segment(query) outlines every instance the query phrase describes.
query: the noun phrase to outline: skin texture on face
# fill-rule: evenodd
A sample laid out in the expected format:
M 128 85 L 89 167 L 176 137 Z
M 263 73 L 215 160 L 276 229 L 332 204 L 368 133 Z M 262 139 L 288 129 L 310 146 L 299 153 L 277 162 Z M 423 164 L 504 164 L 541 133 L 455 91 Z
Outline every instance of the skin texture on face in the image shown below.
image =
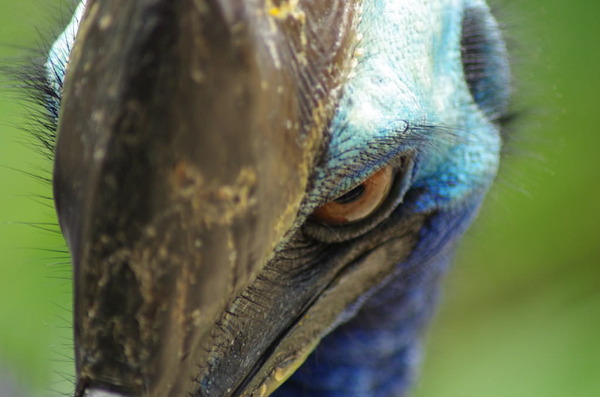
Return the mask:
M 73 255 L 75 271 L 75 327 L 78 377 L 77 394 L 120 393 L 127 395 L 268 395 L 283 383 L 278 395 L 386 396 L 404 393 L 416 367 L 421 330 L 431 314 L 438 284 L 455 242 L 473 218 L 497 170 L 501 143 L 497 120 L 506 106 L 509 75 L 504 46 L 486 3 L 479 1 L 366 0 L 358 2 L 251 1 L 241 4 L 231 1 L 168 2 L 157 0 L 127 3 L 91 1 L 78 7 L 73 20 L 52 48 L 47 63 L 49 85 L 61 95 L 47 107 L 61 109 L 56 155 L 54 187 L 61 226 Z M 352 222 L 326 224 L 311 214 L 356 187 L 386 167 L 393 169 L 393 181 L 379 204 Z M 470 78 L 468 56 L 473 57 L 480 73 Z M 468 52 L 471 38 L 478 52 Z

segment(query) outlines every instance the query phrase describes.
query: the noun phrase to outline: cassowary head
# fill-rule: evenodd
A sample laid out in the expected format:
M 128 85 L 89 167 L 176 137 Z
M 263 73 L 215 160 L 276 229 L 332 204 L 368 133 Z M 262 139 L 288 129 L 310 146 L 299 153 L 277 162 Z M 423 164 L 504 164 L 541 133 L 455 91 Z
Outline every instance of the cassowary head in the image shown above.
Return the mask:
M 47 62 L 48 107 L 59 126 L 55 150 L 54 193 L 61 226 L 73 258 L 75 294 L 76 396 L 383 396 L 403 396 L 418 361 L 420 336 L 431 312 L 440 279 L 456 240 L 470 223 L 497 171 L 500 148 L 499 121 L 506 109 L 509 81 L 506 51 L 497 26 L 484 0 L 88 0 L 80 5 L 71 24 L 53 46 Z

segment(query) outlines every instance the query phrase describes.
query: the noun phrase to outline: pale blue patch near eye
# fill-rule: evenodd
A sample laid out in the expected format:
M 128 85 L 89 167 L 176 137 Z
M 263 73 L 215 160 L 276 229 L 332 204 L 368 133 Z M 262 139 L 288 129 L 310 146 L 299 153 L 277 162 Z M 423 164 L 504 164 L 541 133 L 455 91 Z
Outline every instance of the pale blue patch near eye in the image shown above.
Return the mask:
M 81 19 L 85 9 L 85 2 L 83 1 L 78 5 L 70 22 L 62 33 L 55 41 L 50 49 L 46 63 L 47 82 L 52 91 L 56 93 L 55 97 L 47 99 L 51 102 L 48 107 L 51 109 L 58 109 L 61 94 L 67 66 L 71 51 L 73 47 Z M 56 113 L 55 117 L 59 116 Z
M 427 192 L 420 203 L 415 203 L 418 210 L 442 208 L 458 204 L 472 194 L 487 189 L 496 173 L 499 161 L 500 141 L 497 127 L 474 101 L 463 75 L 461 56 L 462 18 L 466 7 L 477 7 L 489 13 L 487 5 L 480 0 L 368 0 L 363 3 L 362 15 L 358 30 L 361 37 L 356 65 L 346 84 L 337 113 L 333 121 L 327 162 L 318 168 L 316 182 L 310 196 L 315 200 L 306 207 L 319 205 L 353 187 L 381 167 L 391 156 L 411 151 L 417 154 L 417 162 L 412 182 L 413 187 L 425 187 Z

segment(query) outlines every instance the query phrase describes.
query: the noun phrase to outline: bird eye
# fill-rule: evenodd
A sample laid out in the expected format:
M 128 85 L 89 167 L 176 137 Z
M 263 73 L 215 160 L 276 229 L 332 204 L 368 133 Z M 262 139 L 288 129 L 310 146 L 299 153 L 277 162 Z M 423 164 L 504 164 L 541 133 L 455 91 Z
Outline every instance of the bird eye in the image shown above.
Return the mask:
M 377 210 L 386 199 L 390 191 L 393 180 L 393 167 L 387 166 L 378 171 L 359 185 L 341 196 L 325 204 L 316 210 L 312 215 L 312 219 L 323 224 L 340 226 L 359 221 L 366 218 Z

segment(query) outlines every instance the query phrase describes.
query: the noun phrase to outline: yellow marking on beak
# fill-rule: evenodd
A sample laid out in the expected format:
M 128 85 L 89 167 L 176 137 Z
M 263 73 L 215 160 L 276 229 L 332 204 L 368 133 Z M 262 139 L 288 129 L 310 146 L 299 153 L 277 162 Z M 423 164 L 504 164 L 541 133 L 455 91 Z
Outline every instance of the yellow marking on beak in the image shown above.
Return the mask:
M 259 391 L 259 397 L 265 397 L 267 392 L 267 386 L 264 384 L 262 384 Z
M 282 10 L 278 7 L 271 7 L 268 12 L 269 12 L 269 16 L 270 15 L 277 18 L 278 17 L 282 14 Z
M 285 19 L 289 17 L 303 21 L 305 17 L 304 12 L 300 10 L 299 4 L 298 0 L 290 0 L 286 2 L 282 2 L 279 6 L 272 6 L 268 8 L 268 13 L 269 15 L 278 19 Z
M 321 340 L 317 340 L 306 346 L 294 356 L 291 357 L 284 361 L 277 367 L 273 370 L 257 390 L 258 397 L 265 397 L 270 395 L 290 377 L 306 360 L 316 347 Z

